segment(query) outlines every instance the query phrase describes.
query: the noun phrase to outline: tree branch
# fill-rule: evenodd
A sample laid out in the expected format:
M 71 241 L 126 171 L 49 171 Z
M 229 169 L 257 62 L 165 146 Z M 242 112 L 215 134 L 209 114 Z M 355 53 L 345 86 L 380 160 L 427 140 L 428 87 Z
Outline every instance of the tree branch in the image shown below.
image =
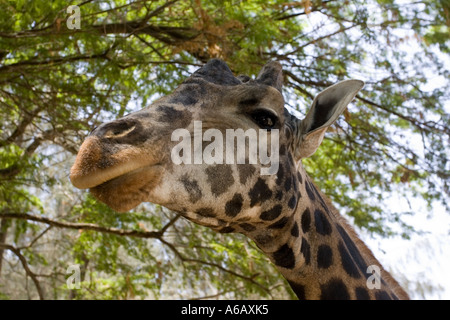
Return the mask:
M 7 65 L 0 67 L 0 72 L 9 72 L 14 69 L 19 68 L 23 66 L 32 66 L 51 65 L 64 63 L 92 59 L 101 58 L 108 59 L 107 54 L 110 49 L 100 54 L 84 55 L 80 56 L 58 57 L 53 59 L 39 60 L 27 60 L 18 62 L 13 64 Z
M 56 221 L 45 217 L 41 217 L 28 214 L 18 213 L 1 213 L 0 218 L 7 218 L 27 220 L 34 221 L 61 228 L 73 229 L 78 230 L 88 230 L 117 235 L 122 236 L 127 236 L 141 238 L 155 238 L 160 239 L 164 233 L 160 231 L 150 231 L 128 230 L 121 229 L 109 227 L 103 227 L 98 225 L 87 223 L 73 223 Z
M 161 238 L 159 240 L 164 244 L 169 247 L 176 256 L 183 262 L 194 263 L 198 263 L 214 267 L 222 271 L 249 282 L 259 287 L 265 291 L 270 293 L 268 289 L 259 283 L 254 280 L 260 273 L 255 273 L 250 277 L 237 273 L 224 267 L 219 264 L 214 263 L 198 259 L 187 258 L 180 253 L 174 245 Z
M 42 37 L 49 36 L 54 37 L 59 35 L 61 36 L 65 36 L 76 33 L 95 33 L 100 35 L 117 34 L 125 34 L 129 35 L 134 34 L 147 34 L 164 43 L 171 45 L 173 45 L 180 41 L 188 41 L 197 37 L 201 32 L 191 27 L 178 27 L 162 26 L 147 24 L 143 24 L 142 21 L 129 21 L 124 23 L 112 23 L 99 25 L 95 25 L 79 30 L 66 30 L 62 31 L 41 29 L 42 30 L 29 30 L 13 33 L 0 32 L 0 37 L 7 38 L 23 38 Z
M 308 10 L 305 9 L 301 12 L 294 13 L 282 16 L 275 19 L 276 20 L 280 21 L 289 19 L 294 18 L 301 15 L 307 15 L 312 12 L 319 11 L 323 8 L 326 7 L 327 4 L 337 0 L 329 0 L 327 1 L 322 1 L 320 2 L 321 6 L 320 7 L 315 4 L 312 4 Z M 289 9 L 295 8 L 295 6 L 305 6 L 303 4 L 299 3 L 295 4 L 295 2 L 291 2 L 294 4 Z M 286 9 L 283 13 L 287 12 L 287 10 Z
M 177 215 L 173 218 L 164 226 L 163 227 L 160 231 L 161 235 L 163 235 L 169 227 L 171 227 L 181 216 L 181 214 L 177 213 Z
M 400 113 L 374 102 L 365 98 L 360 95 L 356 95 L 356 98 L 365 103 L 382 110 L 389 113 L 393 114 L 398 117 L 409 122 L 413 125 L 420 131 L 433 131 L 437 129 L 438 130 L 445 133 L 446 134 L 450 135 L 450 129 L 447 128 L 449 127 L 442 126 L 442 128 L 436 128 L 428 123 L 432 123 L 437 124 L 434 122 L 421 122 L 414 118 L 406 116 Z
M 309 41 L 302 45 L 297 47 L 296 49 L 290 52 L 285 53 L 284 56 L 286 57 L 293 54 L 300 52 L 304 48 L 312 44 L 316 44 L 316 43 L 328 38 L 330 38 L 340 33 L 346 32 L 347 31 L 353 28 L 359 26 L 355 24 L 352 25 L 344 28 L 342 28 L 342 27 L 337 30 L 336 31 L 317 38 Z
M 234 292 L 239 291 L 243 289 L 245 289 L 245 287 L 239 287 L 231 290 L 227 290 L 221 291 L 215 294 L 203 296 L 192 298 L 189 300 L 200 300 L 215 299 L 219 298 L 221 296 L 230 292 Z
M 18 249 L 10 245 L 4 243 L 0 243 L 0 248 L 9 250 L 15 254 L 19 259 L 27 275 L 30 276 L 36 287 L 40 300 L 44 300 L 44 294 L 39 282 L 37 278 L 37 275 L 31 271 L 25 257 L 21 254 L 20 249 Z
M 19 250 L 31 248 L 36 242 L 50 230 L 50 229 L 54 227 L 50 225 L 42 232 L 29 243 L 28 245 L 24 246 L 18 248 Z

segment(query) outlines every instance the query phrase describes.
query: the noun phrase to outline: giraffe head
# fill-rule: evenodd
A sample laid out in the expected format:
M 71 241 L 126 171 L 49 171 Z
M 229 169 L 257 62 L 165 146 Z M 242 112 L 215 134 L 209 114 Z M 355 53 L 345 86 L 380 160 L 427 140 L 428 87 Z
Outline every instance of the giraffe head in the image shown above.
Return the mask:
M 343 111 L 363 85 L 362 81 L 354 80 L 343 81 L 326 89 L 315 98 L 309 113 L 301 121 L 286 111 L 281 91 L 283 78 L 280 63 L 270 62 L 263 68 L 255 80 L 245 76 L 235 77 L 226 64 L 219 60 L 211 60 L 180 85 L 173 93 L 158 100 L 148 107 L 111 122 L 103 124 L 93 130 L 81 147 L 70 174 L 71 182 L 80 189 L 89 189 L 94 196 L 117 211 L 128 211 L 142 202 L 152 202 L 181 213 L 188 219 L 222 232 L 237 232 L 250 233 L 258 229 L 281 228 L 288 222 L 289 215 L 294 212 L 300 199 L 299 186 L 302 181 L 300 160 L 313 154 L 320 144 L 327 129 Z

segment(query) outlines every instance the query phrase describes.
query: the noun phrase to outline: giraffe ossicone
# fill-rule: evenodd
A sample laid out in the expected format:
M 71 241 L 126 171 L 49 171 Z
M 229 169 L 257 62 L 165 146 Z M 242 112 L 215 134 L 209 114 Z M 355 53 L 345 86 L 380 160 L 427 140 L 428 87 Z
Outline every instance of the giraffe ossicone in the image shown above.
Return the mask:
M 326 89 L 317 95 L 304 119 L 298 119 L 286 110 L 282 92 L 283 77 L 281 64 L 269 61 L 254 80 L 246 76 L 235 76 L 224 61 L 213 59 L 186 79 L 174 92 L 156 101 L 150 106 L 114 121 L 100 125 L 86 139 L 80 149 L 70 174 L 73 185 L 81 189 L 88 189 L 98 199 L 117 211 L 129 211 L 142 202 L 152 202 L 178 212 L 191 221 L 211 228 L 219 232 L 240 232 L 251 238 L 277 267 L 300 299 L 404 299 L 409 297 L 393 278 L 389 275 L 330 202 L 318 189 L 305 172 L 301 160 L 312 155 L 322 142 L 327 128 L 331 126 L 365 84 L 359 80 L 345 80 Z M 266 147 L 261 154 L 255 146 L 252 132 L 264 132 Z M 370 285 L 369 265 L 379 272 L 376 285 Z M 269 164 L 273 174 L 262 174 Z M 227 143 L 226 132 L 235 134 Z M 182 135 L 186 148 L 179 146 Z M 237 138 L 236 132 L 245 133 Z M 235 138 L 242 142 L 234 144 Z

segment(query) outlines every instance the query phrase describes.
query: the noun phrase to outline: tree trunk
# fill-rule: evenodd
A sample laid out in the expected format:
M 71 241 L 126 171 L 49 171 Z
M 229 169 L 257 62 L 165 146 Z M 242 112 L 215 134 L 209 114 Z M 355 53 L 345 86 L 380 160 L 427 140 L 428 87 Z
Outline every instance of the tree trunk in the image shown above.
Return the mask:
M 7 219 L 0 219 L 0 243 L 5 243 L 7 232 Z M 0 276 L 1 278 L 1 274 L 3 258 L 4 249 L 0 247 Z

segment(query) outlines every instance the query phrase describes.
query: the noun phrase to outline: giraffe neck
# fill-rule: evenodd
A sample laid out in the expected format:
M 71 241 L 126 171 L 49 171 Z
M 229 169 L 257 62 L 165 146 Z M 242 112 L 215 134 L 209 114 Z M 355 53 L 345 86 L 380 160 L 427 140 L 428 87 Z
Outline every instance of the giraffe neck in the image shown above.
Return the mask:
M 266 230 L 249 235 L 277 267 L 300 299 L 398 299 L 409 298 L 396 282 L 383 268 L 370 251 L 332 205 L 316 187 L 300 167 L 298 198 L 302 198 L 293 214 L 288 216 L 283 228 Z

